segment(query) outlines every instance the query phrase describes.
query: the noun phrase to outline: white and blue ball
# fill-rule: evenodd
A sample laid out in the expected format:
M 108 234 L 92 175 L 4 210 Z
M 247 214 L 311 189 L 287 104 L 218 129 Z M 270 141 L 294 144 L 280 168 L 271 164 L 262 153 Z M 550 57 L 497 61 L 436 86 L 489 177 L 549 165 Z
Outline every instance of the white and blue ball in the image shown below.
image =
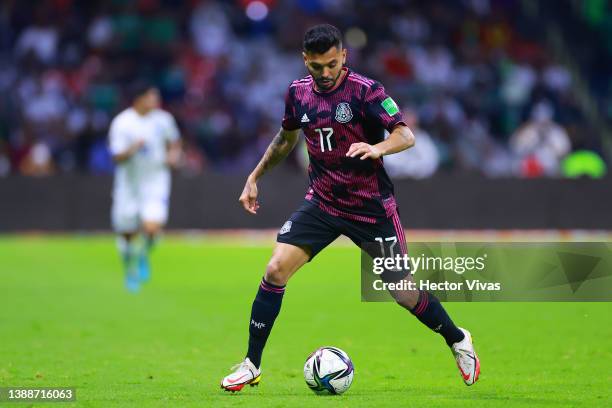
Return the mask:
M 304 368 L 304 374 L 305 380 L 309 388 L 314 392 L 318 394 L 341 394 L 347 391 L 352 384 L 354 373 L 354 369 L 353 364 L 347 353 L 340 349 L 335 347 L 321 347 L 313 352 L 306 360 Z

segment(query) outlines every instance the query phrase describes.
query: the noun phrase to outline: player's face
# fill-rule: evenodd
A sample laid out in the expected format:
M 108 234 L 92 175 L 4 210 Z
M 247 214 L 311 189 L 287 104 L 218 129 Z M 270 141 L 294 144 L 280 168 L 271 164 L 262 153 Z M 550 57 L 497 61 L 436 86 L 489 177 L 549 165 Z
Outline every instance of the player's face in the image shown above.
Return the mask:
M 316 84 L 318 89 L 325 90 L 329 90 L 335 86 L 341 74 L 342 68 L 346 60 L 346 49 L 339 47 L 339 48 L 332 46 L 329 50 L 322 54 L 310 53 L 303 53 L 304 61 L 307 69 L 313 78 Z
M 161 103 L 161 100 L 159 92 L 156 88 L 151 88 L 140 97 L 138 102 L 144 111 L 148 111 L 159 108 Z

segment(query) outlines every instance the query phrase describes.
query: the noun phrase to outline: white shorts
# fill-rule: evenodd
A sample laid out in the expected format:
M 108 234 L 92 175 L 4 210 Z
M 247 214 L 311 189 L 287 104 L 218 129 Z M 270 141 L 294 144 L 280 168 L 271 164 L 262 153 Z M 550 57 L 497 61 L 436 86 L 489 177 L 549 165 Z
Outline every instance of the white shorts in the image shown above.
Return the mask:
M 133 194 L 125 190 L 116 191 L 113 195 L 113 203 L 111 211 L 112 224 L 115 231 L 119 233 L 126 233 L 138 231 L 144 222 L 152 222 L 164 226 L 168 218 L 169 194 L 160 194 L 159 190 L 147 193 L 147 189 L 141 189 L 145 194 Z

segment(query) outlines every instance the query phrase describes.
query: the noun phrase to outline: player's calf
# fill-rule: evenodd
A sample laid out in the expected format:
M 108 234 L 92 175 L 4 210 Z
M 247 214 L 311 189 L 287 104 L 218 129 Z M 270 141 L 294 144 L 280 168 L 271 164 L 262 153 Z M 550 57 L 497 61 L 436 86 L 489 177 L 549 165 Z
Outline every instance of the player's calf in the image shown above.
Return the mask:
M 118 236 L 117 239 L 117 246 L 121 256 L 124 266 L 125 284 L 127 290 L 134 293 L 139 291 L 140 287 L 140 283 L 138 277 L 137 255 L 138 251 L 135 241 L 135 233 L 126 233 Z
M 142 227 L 143 235 L 142 240 L 142 244 L 139 255 L 138 264 L 138 275 L 141 282 L 146 282 L 150 280 L 151 272 L 149 257 L 150 254 L 157 242 L 158 235 L 161 230 L 162 226 L 160 223 L 152 221 L 144 221 Z
M 274 323 L 280 311 L 283 297 L 285 291 L 285 287 L 268 283 L 264 277 L 261 282 L 256 296 L 252 305 L 251 315 L 249 325 L 249 337 L 247 357 L 256 367 L 260 366 L 264 347 L 271 332 Z
M 443 336 L 446 342 L 449 347 L 458 342 L 464 339 L 464 333 L 455 325 L 438 299 L 431 293 L 424 291 L 419 291 L 419 299 L 416 305 L 410 311 L 419 321 L 434 331 Z

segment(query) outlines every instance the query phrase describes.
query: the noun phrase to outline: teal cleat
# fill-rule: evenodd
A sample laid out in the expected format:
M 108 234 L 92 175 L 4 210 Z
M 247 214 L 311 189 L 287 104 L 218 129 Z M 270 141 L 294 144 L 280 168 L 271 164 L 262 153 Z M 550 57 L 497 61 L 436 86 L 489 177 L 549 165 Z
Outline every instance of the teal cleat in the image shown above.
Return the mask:
M 125 281 L 126 288 L 129 292 L 134 293 L 138 293 L 140 290 L 140 284 L 139 280 L 135 277 L 130 275 L 127 275 Z

